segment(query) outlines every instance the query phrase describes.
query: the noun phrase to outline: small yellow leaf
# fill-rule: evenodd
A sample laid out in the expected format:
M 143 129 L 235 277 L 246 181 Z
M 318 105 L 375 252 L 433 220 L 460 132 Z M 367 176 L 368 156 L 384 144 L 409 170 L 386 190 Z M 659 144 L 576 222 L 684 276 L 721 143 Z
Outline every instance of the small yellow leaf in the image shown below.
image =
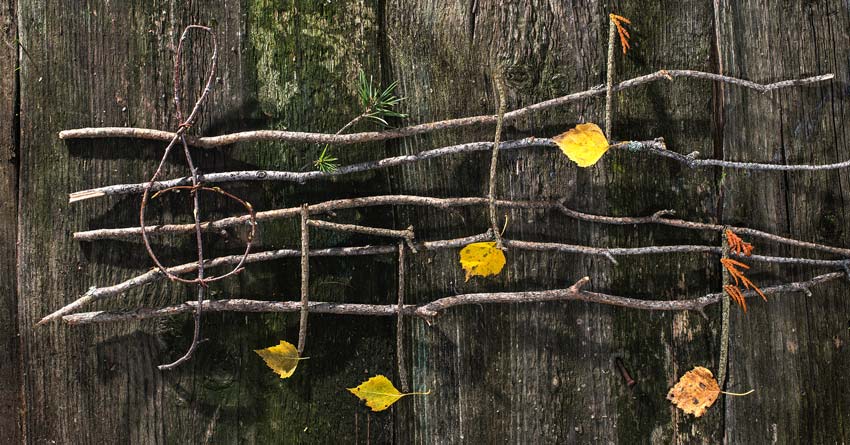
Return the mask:
M 276 373 L 280 375 L 281 379 L 285 379 L 293 375 L 299 361 L 304 359 L 299 357 L 297 349 L 290 343 L 281 340 L 279 345 L 253 351 L 263 358 L 266 364 Z
M 705 412 L 716 400 L 721 392 L 720 388 L 711 371 L 703 367 L 698 366 L 684 374 L 676 385 L 668 392 L 667 399 L 686 413 L 692 414 L 696 417 L 702 416 Z
M 566 132 L 552 138 L 567 157 L 573 161 L 580 167 L 588 167 L 594 165 L 605 153 L 609 148 L 608 140 L 600 128 L 595 123 L 588 123 L 584 124 L 580 124 Z
M 480 242 L 470 244 L 464 247 L 460 252 L 460 264 L 466 272 L 465 280 L 467 281 L 473 276 L 480 276 L 485 277 L 491 275 L 498 275 L 506 264 L 506 259 L 503 251 L 497 248 L 495 242 Z
M 395 388 L 391 381 L 382 375 L 378 375 L 371 378 L 354 388 L 346 388 L 353 394 L 363 401 L 375 412 L 383 411 L 400 399 L 405 396 L 417 394 L 418 395 L 426 395 L 431 392 L 420 392 L 402 393 Z

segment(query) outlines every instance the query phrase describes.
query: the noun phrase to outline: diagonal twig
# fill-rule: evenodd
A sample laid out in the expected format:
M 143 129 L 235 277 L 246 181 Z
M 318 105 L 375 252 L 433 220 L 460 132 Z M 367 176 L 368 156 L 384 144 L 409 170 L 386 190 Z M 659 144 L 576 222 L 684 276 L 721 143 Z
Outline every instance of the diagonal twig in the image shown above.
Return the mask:
M 498 119 L 495 115 L 483 115 L 415 125 L 386 131 L 343 134 L 338 135 L 334 134 L 265 130 L 249 131 L 210 137 L 186 139 L 191 145 L 203 148 L 215 148 L 243 142 L 269 141 L 299 142 L 341 145 L 382 141 L 449 129 L 478 125 L 495 125 Z M 653 73 L 621 82 L 612 89 L 615 92 L 662 80 L 681 77 L 726 83 L 765 93 L 788 87 L 805 86 L 833 79 L 834 74 L 826 74 L 800 79 L 789 80 L 766 84 L 762 84 L 742 79 L 710 73 L 691 70 L 660 70 Z M 165 131 L 139 128 L 117 127 L 102 127 L 100 128 L 84 128 L 61 131 L 58 136 L 62 139 L 95 138 L 133 138 L 164 141 L 169 141 L 175 134 Z M 606 85 L 598 85 L 588 90 L 571 94 L 534 104 L 506 113 L 504 117 L 506 122 L 511 122 L 535 112 L 606 94 Z
M 566 289 L 539 291 L 468 294 L 445 297 L 424 305 L 402 305 L 401 312 L 405 315 L 416 315 L 432 317 L 453 307 L 472 304 L 489 304 L 502 303 L 506 304 L 578 300 L 591 303 L 611 305 L 640 310 L 665 311 L 699 311 L 728 297 L 721 293 L 712 293 L 694 299 L 674 300 L 649 300 L 617 296 L 584 290 L 579 287 L 573 291 Z M 100 311 L 70 314 L 62 317 L 65 322 L 72 325 L 82 325 L 95 323 L 123 322 L 173 316 L 194 311 L 195 301 L 190 301 L 179 305 L 160 308 L 144 308 L 122 311 Z M 233 299 L 203 301 L 204 311 L 211 312 L 278 313 L 299 312 L 302 306 L 300 301 L 273 301 Z M 315 313 L 364 316 L 397 316 L 400 310 L 397 304 L 380 305 L 321 302 L 312 301 L 309 305 L 309 311 Z M 846 277 L 845 272 L 833 272 L 816 276 L 810 280 L 780 284 L 762 289 L 765 294 L 772 295 L 793 292 L 808 292 L 814 286 L 836 281 Z M 758 296 L 754 291 L 745 291 L 744 295 L 749 299 Z
M 313 171 L 309 172 L 275 171 L 258 170 L 212 173 L 201 176 L 201 180 L 206 183 L 214 183 L 275 181 L 303 183 L 307 181 L 322 179 L 419 162 L 444 156 L 492 150 L 494 146 L 493 142 L 473 142 L 424 151 L 417 154 L 399 156 L 340 167 L 332 172 Z M 730 161 L 714 159 L 697 159 L 698 152 L 684 155 L 668 150 L 662 138 L 645 141 L 628 141 L 612 144 L 611 148 L 632 153 L 643 153 L 668 158 L 684 164 L 691 168 L 720 167 L 750 170 L 781 171 L 812 171 L 841 169 L 850 167 L 850 160 L 834 163 L 817 165 L 797 164 L 768 164 Z M 146 183 L 120 184 L 100 187 L 74 192 L 69 195 L 69 203 L 106 196 L 142 193 L 145 189 Z M 540 147 L 557 148 L 557 144 L 551 139 L 530 137 L 524 139 L 500 143 L 499 150 L 527 149 Z M 153 190 L 192 184 L 190 176 L 155 182 L 151 187 Z
M 691 230 L 723 232 L 725 225 L 689 221 L 670 217 L 674 212 L 670 210 L 663 210 L 648 216 L 635 217 L 623 216 L 619 217 L 584 213 L 565 206 L 559 201 L 496 200 L 496 207 L 520 209 L 538 209 L 542 210 L 555 209 L 571 218 L 596 223 L 618 225 L 657 224 Z M 336 210 L 388 205 L 407 205 L 428 206 L 441 209 L 470 206 L 480 206 L 489 204 L 488 198 L 474 197 L 442 198 L 411 195 L 379 195 L 366 197 L 332 200 L 308 206 L 310 214 L 319 214 Z M 736 234 L 758 237 L 778 243 L 850 257 L 850 249 L 793 239 L 746 227 L 728 226 Z M 74 239 L 80 241 L 91 241 L 103 239 L 133 239 L 139 236 L 141 228 L 98 229 L 74 233 Z M 202 228 L 208 232 L 217 232 L 229 227 L 238 227 L 251 222 L 250 215 L 224 218 L 219 220 L 203 223 Z M 259 212 L 254 213 L 256 221 L 267 221 L 294 217 L 300 214 L 300 206 Z M 186 233 L 194 231 L 194 224 L 176 224 L 172 225 L 149 226 L 145 229 L 152 235 Z M 334 225 L 335 230 L 348 230 L 346 225 Z
M 504 243 L 508 247 L 520 250 L 543 251 L 602 256 L 615 261 L 613 256 L 624 256 L 681 253 L 720 254 L 721 248 L 717 246 L 693 245 L 679 245 L 624 248 L 611 248 L 544 242 L 519 241 L 505 239 Z M 116 285 L 103 288 L 94 288 L 73 302 L 43 318 L 37 324 L 44 324 L 74 311 L 94 301 L 118 295 L 139 286 L 163 279 L 166 275 L 155 269 Z M 236 264 L 240 261 L 247 263 L 266 261 L 289 257 L 301 257 L 301 250 L 282 249 L 273 251 L 253 253 L 244 259 L 236 254 L 205 261 L 205 268 Z M 383 255 L 397 252 L 394 245 L 377 246 L 341 247 L 314 250 L 309 253 L 310 256 L 344 256 Z M 779 264 L 800 264 L 823 267 L 846 268 L 850 260 L 824 260 L 804 258 L 753 255 L 747 258 L 757 261 Z M 493 239 L 492 230 L 485 233 L 463 238 L 416 243 L 413 245 L 419 250 L 436 250 L 462 247 L 468 244 Z M 181 274 L 193 272 L 197 269 L 197 263 L 189 263 L 169 268 L 168 272 L 172 274 Z

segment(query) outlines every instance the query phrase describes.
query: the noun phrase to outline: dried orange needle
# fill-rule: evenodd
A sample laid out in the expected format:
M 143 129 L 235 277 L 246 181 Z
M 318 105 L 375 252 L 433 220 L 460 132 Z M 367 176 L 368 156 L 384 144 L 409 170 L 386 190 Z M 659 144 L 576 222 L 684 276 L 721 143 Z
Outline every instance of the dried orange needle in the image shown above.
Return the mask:
M 742 254 L 746 256 L 750 256 L 753 250 L 753 246 L 749 243 L 745 242 L 733 232 L 728 229 L 724 232 L 731 250 L 739 254 Z
M 630 37 L 629 33 L 621 23 L 632 24 L 630 20 L 622 16 L 613 13 L 609 14 L 609 18 L 614 24 L 617 30 L 620 40 L 623 52 L 625 55 L 630 46 L 628 41 Z

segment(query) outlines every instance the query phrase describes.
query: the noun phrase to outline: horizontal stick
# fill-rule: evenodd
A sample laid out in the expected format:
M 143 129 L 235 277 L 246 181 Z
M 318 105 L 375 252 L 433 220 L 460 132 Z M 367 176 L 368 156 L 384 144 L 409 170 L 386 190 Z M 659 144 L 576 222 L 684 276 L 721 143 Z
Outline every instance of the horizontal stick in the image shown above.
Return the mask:
M 533 209 L 543 209 L 556 208 L 566 216 L 580 220 L 604 224 L 622 225 L 645 224 L 657 224 L 693 230 L 699 230 L 723 232 L 725 225 L 696 222 L 666 217 L 673 214 L 673 210 L 662 210 L 650 216 L 640 217 L 618 217 L 590 214 L 567 208 L 559 202 L 548 201 L 496 200 L 496 206 L 502 208 Z M 457 207 L 487 205 L 489 199 L 481 197 L 438 198 L 410 195 L 381 195 L 377 196 L 333 200 L 308 206 L 310 214 L 319 214 L 336 210 L 387 205 L 408 205 L 427 206 L 444 209 Z M 758 237 L 783 244 L 822 251 L 850 257 L 850 249 L 797 240 L 753 229 L 742 227 L 728 226 L 736 234 Z M 139 239 L 141 234 L 141 229 L 137 227 L 132 228 L 98 229 L 73 233 L 74 239 L 80 241 L 91 241 L 105 239 Z M 203 223 L 202 229 L 209 232 L 216 232 L 226 228 L 242 226 L 250 221 L 249 215 L 244 215 Z M 261 221 L 291 218 L 299 215 L 300 207 L 291 207 L 260 212 L 256 212 L 256 220 Z M 146 226 L 149 235 L 192 233 L 195 229 L 193 224 Z
M 474 304 L 509 303 L 522 303 L 575 300 L 645 310 L 675 311 L 688 310 L 701 310 L 720 301 L 724 297 L 724 293 L 712 293 L 695 299 L 677 300 L 644 300 L 582 290 L 581 288 L 589 279 L 585 277 L 570 288 L 544 291 L 469 294 L 446 297 L 424 305 L 403 305 L 402 313 L 406 315 L 418 315 L 429 319 L 452 307 Z M 193 312 L 197 302 L 189 301 L 179 305 L 153 309 L 143 308 L 126 311 L 102 311 L 71 314 L 62 317 L 65 322 L 74 325 L 108 322 L 121 322 L 173 316 Z M 269 313 L 298 312 L 301 307 L 300 301 L 271 301 L 236 299 L 206 300 L 203 305 L 204 312 L 236 312 Z M 321 302 L 309 302 L 309 312 L 348 315 L 373 316 L 392 316 L 398 313 L 398 304 L 381 305 Z M 783 284 L 762 288 L 764 295 L 773 295 L 788 292 L 806 292 L 813 286 L 837 280 L 845 276 L 844 272 L 834 272 L 817 276 L 810 280 Z M 758 295 L 753 291 L 746 291 L 745 297 L 752 298 Z
M 176 316 L 180 314 L 193 312 L 197 301 L 188 301 L 182 304 L 160 308 L 142 308 L 125 311 L 100 311 L 70 314 L 62 317 L 63 321 L 73 325 L 80 325 L 94 323 L 127 321 Z M 299 312 L 301 308 L 301 301 L 271 301 L 240 299 L 226 299 L 222 300 L 204 300 L 203 310 L 205 313 L 214 312 L 277 313 Z M 387 305 L 343 303 L 322 302 L 310 301 L 307 308 L 310 313 L 325 313 L 345 315 L 380 316 L 395 316 L 398 312 L 397 304 Z M 405 305 L 403 314 L 413 315 L 418 306 L 414 305 Z
M 685 155 L 659 147 L 654 146 L 647 144 L 626 142 L 619 144 L 618 148 L 622 148 L 634 152 L 647 152 L 651 154 L 669 158 L 684 164 L 691 168 L 720 167 L 726 168 L 759 171 L 819 171 L 841 169 L 850 167 L 850 159 L 836 163 L 812 165 L 802 164 L 774 164 L 750 162 L 743 162 L 714 159 L 699 159 L 699 152 L 695 151 Z
M 590 214 L 567 208 L 561 204 L 556 204 L 556 208 L 565 215 L 576 219 L 604 224 L 621 225 L 648 224 L 656 224 L 692 230 L 700 230 L 722 232 L 727 228 L 739 235 L 746 235 L 766 239 L 777 243 L 827 252 L 844 256 L 850 258 L 850 249 L 797 240 L 750 228 L 689 221 L 680 219 L 667 218 L 676 212 L 669 210 L 662 210 L 650 216 L 640 217 L 616 217 Z M 192 225 L 186 225 L 190 230 Z M 125 229 L 111 229 L 115 230 L 127 230 Z
M 478 197 L 440 198 L 411 195 L 379 195 L 374 196 L 333 200 L 311 205 L 307 208 L 311 215 L 346 209 L 390 205 L 405 205 L 426 206 L 444 209 L 488 204 L 488 198 Z M 105 239 L 133 239 L 140 238 L 141 230 L 138 226 L 133 228 L 98 229 L 73 233 L 76 241 L 91 241 Z M 248 215 L 225 218 L 202 224 L 204 231 L 217 232 L 226 228 L 242 226 L 250 221 Z M 554 202 L 546 201 L 496 200 L 497 207 L 507 208 L 548 209 L 558 204 Z M 296 217 L 301 206 L 295 207 L 256 212 L 256 221 L 268 221 Z M 182 234 L 194 232 L 194 224 L 175 224 L 173 225 L 146 226 L 147 232 L 152 235 L 161 234 Z
M 397 238 L 412 240 L 414 237 L 414 232 L 412 226 L 404 230 L 398 230 L 372 227 L 349 224 L 343 224 L 311 219 L 306 223 L 310 226 L 329 230 L 345 232 L 351 232 L 377 236 Z
M 429 150 L 411 155 L 404 155 L 340 167 L 333 172 L 317 171 L 302 172 L 280 171 L 235 171 L 200 175 L 201 181 L 206 184 L 218 183 L 266 181 L 279 181 L 303 183 L 310 180 L 323 179 L 413 163 L 444 156 L 473 152 L 488 151 L 492 149 L 493 142 L 474 142 Z M 121 184 L 101 187 L 72 193 L 68 196 L 71 203 L 92 198 L 115 195 L 136 194 L 143 192 L 146 182 L 136 184 Z M 536 147 L 556 147 L 552 139 L 526 138 L 521 140 L 511 141 L 500 144 L 500 150 L 524 149 Z M 183 177 L 170 180 L 156 182 L 151 189 L 155 191 L 165 188 L 191 184 L 191 177 Z M 648 144 L 657 145 L 656 141 L 647 141 Z
M 341 145 L 381 141 L 405 137 L 442 130 L 478 125 L 496 125 L 497 115 L 483 115 L 422 124 L 378 132 L 370 132 L 343 134 L 330 134 L 267 130 L 249 131 L 218 136 L 197 138 L 187 138 L 187 142 L 194 146 L 205 148 L 220 147 L 237 143 L 259 141 L 273 141 L 296 142 Z M 834 75 L 828 74 L 801 79 L 789 80 L 767 84 L 761 84 L 741 79 L 716 74 L 690 70 L 661 70 L 654 73 L 627 80 L 615 86 L 612 91 L 620 91 L 660 80 L 671 80 L 676 77 L 691 78 L 727 83 L 755 90 L 764 93 L 783 88 L 808 85 L 832 79 Z M 132 138 L 168 142 L 174 137 L 174 133 L 149 129 L 121 127 L 68 129 L 59 133 L 60 139 L 95 138 Z M 598 85 L 588 90 L 571 94 L 542 102 L 509 112 L 504 115 L 504 121 L 508 123 L 524 117 L 531 113 L 567 104 L 588 98 L 605 95 L 606 90 L 604 85 Z
M 360 163 L 342 167 L 332 172 L 315 171 L 305 172 L 254 170 L 244 171 L 233 171 L 201 175 L 199 179 L 205 184 L 238 182 L 279 181 L 303 183 L 310 180 L 322 179 L 413 163 L 444 156 L 492 150 L 493 142 L 474 142 L 428 150 L 412 155 L 405 155 Z M 668 150 L 662 139 L 620 142 L 610 147 L 632 153 L 641 152 L 668 158 L 682 163 L 692 168 L 717 166 L 752 170 L 801 171 L 828 170 L 850 167 L 850 160 L 837 163 L 820 165 L 772 164 L 745 163 L 713 159 L 709 160 L 696 160 L 695 152 L 690 155 L 684 155 Z M 105 196 L 143 193 L 146 183 L 118 184 L 69 193 L 69 203 Z M 551 139 L 530 137 L 521 140 L 509 141 L 500 144 L 499 150 L 527 149 L 537 147 L 554 148 L 557 144 Z M 155 191 L 170 187 L 189 186 L 193 178 L 186 177 L 155 182 L 150 189 Z
M 656 246 L 628 248 L 605 248 L 567 244 L 506 240 L 503 241 L 507 247 L 525 250 L 552 251 L 603 256 L 616 263 L 615 255 L 635 255 L 681 253 L 706 253 L 719 254 L 722 250 L 716 246 L 690 245 Z M 43 324 L 72 312 L 93 301 L 118 295 L 130 289 L 159 280 L 165 277 L 159 270 L 154 269 L 124 282 L 104 288 L 92 288 L 77 300 L 42 319 L 37 324 Z M 341 247 L 311 250 L 308 256 L 355 256 L 388 254 L 396 252 L 397 245 L 381 246 Z M 755 261 L 784 264 L 801 264 L 818 266 L 847 268 L 850 260 L 822 260 L 803 258 L 752 255 L 746 258 Z M 412 243 L 414 249 L 435 250 L 461 247 L 471 243 L 492 239 L 492 231 L 486 233 L 457 239 Z M 249 254 L 245 260 L 245 264 L 290 257 L 300 257 L 300 250 L 288 249 L 276 250 Z M 237 264 L 242 258 L 241 254 L 207 260 L 204 264 L 206 268 Z M 196 271 L 198 263 L 188 263 L 166 269 L 174 275 Z

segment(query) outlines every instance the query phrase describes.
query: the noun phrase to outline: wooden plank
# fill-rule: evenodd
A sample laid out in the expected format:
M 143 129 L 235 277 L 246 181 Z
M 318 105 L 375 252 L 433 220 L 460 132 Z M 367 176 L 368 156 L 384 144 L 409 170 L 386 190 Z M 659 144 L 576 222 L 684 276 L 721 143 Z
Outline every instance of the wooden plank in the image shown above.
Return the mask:
M 205 316 L 202 347 L 190 363 L 169 374 L 155 368 L 183 353 L 191 334 L 191 318 L 75 328 L 57 324 L 33 329 L 33 322 L 94 286 L 114 283 L 143 271 L 150 263 L 137 242 L 74 243 L 73 230 L 135 225 L 137 198 L 95 200 L 68 206 L 66 193 L 93 186 L 145 180 L 159 160 L 162 144 L 121 140 L 59 142 L 56 131 L 83 126 L 122 125 L 169 129 L 178 125 L 171 100 L 172 65 L 177 39 L 185 23 L 206 23 L 218 31 L 221 70 L 198 131 L 206 135 L 263 128 L 333 132 L 358 113 L 353 81 L 360 67 L 382 81 L 399 80 L 409 123 L 495 112 L 491 55 L 504 64 L 510 109 L 604 83 L 609 2 L 367 1 L 327 2 L 268 0 L 206 4 L 95 1 L 81 7 L 56 0 L 24 0 L 19 7 L 20 38 L 29 55 L 20 61 L 20 145 L 14 144 L 14 97 L 0 101 L 3 154 L 20 147 L 20 213 L 6 200 L 0 223 L 20 232 L 19 306 L 4 293 L 0 308 L 20 320 L 24 441 L 84 443 L 323 443 L 341 441 L 388 443 L 594 442 L 761 443 L 766 441 L 828 443 L 848 441 L 847 284 L 837 284 L 809 299 L 791 294 L 753 305 L 747 317 L 734 310 L 729 390 L 758 389 L 750 398 L 722 400 L 701 419 L 684 416 L 663 398 L 678 376 L 698 364 L 716 371 L 720 314 L 656 314 L 578 303 L 456 308 L 430 325 L 409 319 L 404 345 L 414 390 L 432 389 L 430 396 L 407 398 L 386 413 L 371 413 L 344 390 L 377 373 L 395 376 L 394 321 L 311 314 L 305 361 L 291 380 L 279 380 L 252 351 L 297 336 L 297 315 L 216 315 Z M 829 86 L 763 94 L 687 80 L 656 84 L 618 94 L 613 139 L 665 137 L 671 150 L 742 160 L 833 162 L 847 158 L 846 109 L 848 10 L 836 0 L 766 8 L 754 1 L 720 2 L 666 0 L 659 2 L 621 2 L 615 11 L 632 19 L 633 51 L 617 58 L 619 80 L 665 68 L 692 68 L 766 81 L 833 72 L 839 77 Z M 578 170 L 557 151 L 543 150 L 500 155 L 499 198 L 564 199 L 576 210 L 619 215 L 645 215 L 667 208 L 687 218 L 734 223 L 836 245 L 850 246 L 846 225 L 850 188 L 845 172 L 791 174 L 691 171 L 677 164 L 621 153 L 609 154 L 596 167 Z M 464 282 L 455 252 L 408 254 L 407 301 L 413 304 L 456 293 L 562 287 L 588 274 L 593 289 L 643 298 L 688 298 L 719 289 L 720 273 L 712 257 L 692 256 L 621 260 L 615 267 L 606 260 L 509 250 L 507 268 L 497 278 Z M 488 152 L 305 185 L 244 185 L 231 188 L 261 209 L 390 192 L 441 196 L 487 194 Z M 720 242 L 717 237 L 654 227 L 604 227 L 541 211 L 508 211 L 506 237 L 612 246 Z M 394 258 L 311 259 L 311 299 L 384 304 L 395 301 Z M 339 212 L 338 221 L 399 228 L 412 224 L 422 239 L 470 235 L 490 226 L 483 210 L 374 209 Z M 203 171 L 308 168 L 321 146 L 253 142 L 224 150 L 194 152 Z M 211 288 L 212 298 L 298 299 L 298 260 L 251 266 L 244 275 Z M 343 164 L 493 137 L 491 128 L 472 128 L 335 151 Z M 595 99 L 531 116 L 508 127 L 502 139 L 555 135 L 579 122 L 603 120 L 603 101 Z M 193 299 L 192 289 L 163 282 L 96 308 L 155 306 Z M 189 46 L 185 91 L 196 94 L 208 62 L 209 40 L 199 39 Z M 258 247 L 298 246 L 298 227 L 292 221 L 264 224 Z M 191 261 L 194 247 L 189 237 L 170 237 L 154 245 L 172 263 Z M 809 277 L 808 269 L 760 268 L 752 274 L 758 284 Z M 323 246 L 363 244 L 370 238 L 317 231 L 310 238 Z M 151 220 L 187 219 L 176 197 L 151 213 Z M 4 161 L 0 184 L 15 197 L 17 167 Z M 239 249 L 238 232 L 227 241 L 209 238 L 210 254 Z M 0 53 L 4 92 L 17 59 L 13 51 Z M 16 367 L 0 369 L 4 388 L 16 388 Z M 166 177 L 186 174 L 179 156 L 167 163 Z M 638 384 L 628 388 L 615 363 L 619 357 Z M 14 274 L 1 273 L 0 289 L 15 289 Z M 14 245 L 3 239 L 4 258 L 14 257 Z M 758 245 L 760 252 L 806 253 Z M 0 417 L 14 420 L 14 402 Z M 209 209 L 213 218 L 231 209 Z
M 453 310 L 430 327 L 413 320 L 410 347 L 414 389 L 433 389 L 433 395 L 413 401 L 413 424 L 401 427 L 401 442 L 427 443 L 564 442 L 702 441 L 715 443 L 721 432 L 721 412 L 711 414 L 712 422 L 694 428 L 663 399 L 678 374 L 697 364 L 713 367 L 717 322 L 704 322 L 697 314 L 652 314 L 584 304 L 541 304 L 510 307 L 473 307 Z M 506 65 L 509 109 L 604 83 L 608 10 L 599 2 L 522 2 L 518 4 L 485 1 L 440 3 L 426 2 L 388 2 L 387 27 L 391 73 L 401 82 L 414 122 L 495 112 L 489 55 L 492 49 Z M 677 165 L 626 155 L 609 155 L 596 167 L 579 171 L 558 152 L 544 151 L 500 156 L 499 196 L 520 199 L 566 199 L 570 206 L 587 211 L 618 215 L 647 214 L 669 207 L 688 217 L 710 220 L 715 216 L 714 172 L 690 172 Z M 455 253 L 412 257 L 410 295 L 420 303 L 441 294 L 509 289 L 553 288 L 590 274 L 593 288 L 647 298 L 689 298 L 719 286 L 718 270 L 703 257 L 678 256 L 659 260 L 623 260 L 614 268 L 606 260 L 508 251 L 508 266 L 497 279 L 463 281 Z M 626 57 L 617 56 L 621 80 L 669 66 L 711 70 L 712 9 L 703 1 L 632 4 L 615 11 L 633 19 L 636 48 Z M 671 85 L 659 84 L 619 94 L 615 139 L 665 136 L 675 150 L 713 150 L 712 85 L 683 81 Z M 625 246 L 693 240 L 715 242 L 719 239 L 650 228 L 613 228 L 576 222 L 552 213 L 511 211 L 505 236 L 512 238 Z M 487 193 L 486 180 L 489 153 L 460 159 L 443 159 L 403 169 L 394 179 L 394 189 L 433 195 Z M 524 136 L 552 136 L 582 121 L 602 121 L 604 102 L 591 100 L 534 116 L 508 129 L 504 140 Z M 458 235 L 483 231 L 488 225 L 481 209 L 448 214 L 424 210 L 398 211 L 399 222 L 426 221 L 430 231 Z M 402 154 L 453 143 L 492 138 L 492 129 L 467 130 L 419 137 L 394 144 Z M 619 356 L 640 383 L 633 389 L 627 388 L 614 363 Z M 495 22 L 502 29 L 494 38 Z
M 15 0 L 0 6 L 0 34 L 4 42 L 0 49 L 0 142 L 0 236 L 0 301 L 0 357 L 0 429 L 9 443 L 18 443 L 21 439 L 20 417 L 22 409 L 20 370 L 20 346 L 17 331 L 17 310 L 18 300 L 16 270 L 18 185 L 17 165 L 18 161 L 18 128 L 17 124 L 18 88 L 18 64 L 17 5 Z
M 766 95 L 727 90 L 723 101 L 726 124 L 723 133 L 723 154 L 727 159 L 806 163 L 825 163 L 850 157 L 846 125 L 848 121 L 847 70 L 850 12 L 845 1 L 806 2 L 780 1 L 765 8 L 761 1 L 720 2 L 722 58 L 728 74 L 760 81 L 804 76 L 810 73 L 836 73 L 836 79 L 818 88 L 791 89 Z M 733 391 L 756 389 L 756 393 L 746 398 L 725 398 L 726 438 L 731 443 L 842 443 L 848 441 L 850 412 L 847 369 L 850 363 L 846 350 L 848 339 L 848 286 L 846 282 L 818 288 L 812 297 L 789 295 L 764 303 L 754 303 L 747 316 L 734 311 L 728 387 Z M 798 238 L 850 246 L 847 218 L 850 213 L 850 184 L 846 170 L 814 173 L 762 174 L 727 172 L 724 184 L 723 219 Z M 752 268 L 755 283 L 804 278 L 817 273 L 810 268 Z M 804 255 L 810 253 L 792 249 L 774 249 L 759 245 L 758 250 Z
M 146 180 L 160 159 L 162 144 L 121 140 L 62 142 L 55 137 L 59 129 L 111 125 L 173 129 L 178 125 L 171 100 L 172 66 L 177 40 L 184 25 L 198 23 L 215 27 L 219 44 L 219 70 L 210 102 L 198 126 L 203 135 L 242 129 L 285 128 L 334 132 L 358 112 L 354 84 L 358 68 L 380 74 L 377 39 L 380 15 L 375 2 L 274 1 L 193 3 L 161 1 L 90 2 L 82 6 L 75 2 L 30 0 L 21 2 L 21 39 L 31 55 L 21 70 L 21 293 L 20 317 L 26 402 L 25 437 L 29 443 L 237 443 L 322 442 L 358 435 L 382 443 L 392 438 L 391 418 L 372 416 L 344 390 L 372 374 L 392 372 L 392 321 L 369 321 L 333 316 L 312 316 L 306 352 L 311 358 L 290 381 L 283 381 L 267 369 L 253 350 L 297 336 L 297 316 L 221 315 L 205 317 L 201 335 L 207 339 L 191 362 L 167 374 L 155 368 L 181 355 L 191 339 L 191 318 L 75 329 L 58 323 L 33 329 L 34 321 L 81 295 L 89 286 L 115 283 L 146 270 L 150 263 L 138 242 L 75 243 L 70 236 L 75 230 L 136 224 L 138 197 L 67 204 L 67 193 L 96 185 Z M 355 260 L 315 260 L 315 299 L 375 303 L 393 301 L 393 258 L 366 258 Z M 320 147 L 283 144 L 252 144 L 222 150 L 194 152 L 202 171 L 272 168 L 298 170 L 310 163 Z M 284 299 L 297 295 L 298 269 L 287 261 L 253 267 L 236 279 L 211 288 L 213 298 L 229 296 Z M 352 185 L 330 180 L 322 184 L 282 187 L 246 186 L 231 188 L 261 209 L 352 195 Z M 98 308 L 156 306 L 193 299 L 191 288 L 165 283 L 146 287 Z M 197 35 L 187 48 L 185 84 L 190 103 L 208 69 L 209 40 Z M 287 222 L 264 225 L 258 247 L 297 246 L 298 229 Z M 171 264 L 191 260 L 194 247 L 190 237 L 174 237 L 154 244 L 159 254 Z M 339 152 L 342 163 L 384 156 L 382 144 Z M 176 198 L 165 209 L 151 209 L 151 221 L 190 217 Z M 370 184 L 355 193 L 380 194 L 386 181 L 381 174 L 358 176 L 354 184 Z M 340 213 L 340 218 L 378 225 L 386 210 Z M 316 245 L 364 243 L 365 237 L 315 234 Z M 240 249 L 237 233 L 229 243 L 209 238 L 208 251 L 213 254 Z M 168 178 L 186 174 L 182 159 L 174 157 L 165 168 Z M 232 209 L 208 199 L 207 216 L 216 217 Z

